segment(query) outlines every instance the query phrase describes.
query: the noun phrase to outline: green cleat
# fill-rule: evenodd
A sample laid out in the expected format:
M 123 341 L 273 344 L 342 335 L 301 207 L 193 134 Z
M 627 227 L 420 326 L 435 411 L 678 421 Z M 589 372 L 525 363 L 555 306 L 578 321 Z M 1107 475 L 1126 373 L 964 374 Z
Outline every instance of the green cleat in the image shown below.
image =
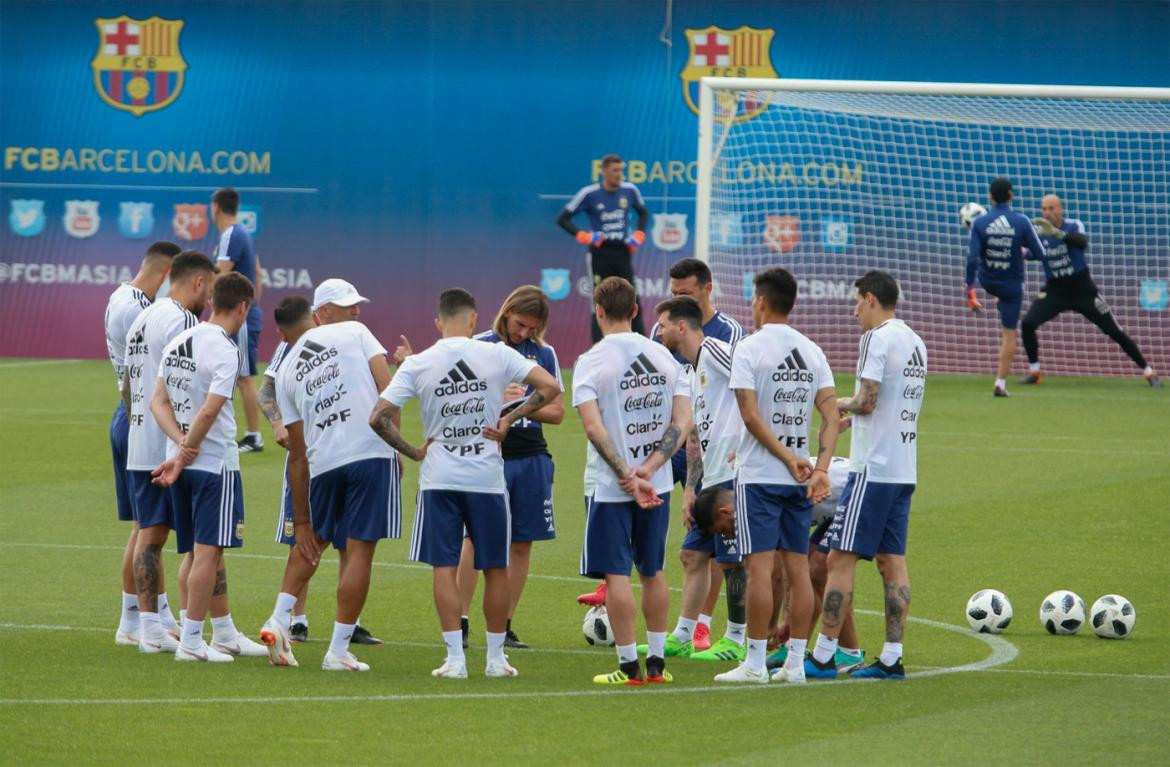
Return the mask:
M 770 670 L 783 667 L 786 661 L 788 649 L 786 644 L 782 644 L 766 658 L 766 667 Z
M 682 642 L 675 637 L 673 633 L 668 633 L 665 641 L 664 652 L 665 657 L 691 657 L 693 650 L 692 641 Z M 639 644 L 636 648 L 637 654 L 645 656 L 648 652 L 648 644 Z
M 693 653 L 688 657 L 695 660 L 718 661 L 729 661 L 742 662 L 746 660 L 746 651 L 745 647 L 724 636 L 707 650 Z
M 845 674 L 863 666 L 865 661 L 865 653 L 862 649 L 858 655 L 844 652 L 838 648 L 835 654 L 834 659 L 835 665 L 839 674 Z

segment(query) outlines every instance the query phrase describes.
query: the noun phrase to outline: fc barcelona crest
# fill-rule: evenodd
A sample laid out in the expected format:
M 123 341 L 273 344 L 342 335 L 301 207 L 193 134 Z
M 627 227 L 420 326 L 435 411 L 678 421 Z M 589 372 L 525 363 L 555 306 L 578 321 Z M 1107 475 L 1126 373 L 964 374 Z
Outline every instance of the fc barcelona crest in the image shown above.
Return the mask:
M 694 113 L 699 114 L 698 99 L 699 80 L 703 77 L 774 78 L 778 76 L 770 61 L 770 46 L 776 31 L 769 29 L 755 29 L 744 25 L 733 31 L 712 26 L 702 29 L 685 29 L 686 39 L 689 47 L 687 62 L 680 74 L 682 80 L 685 101 Z M 734 120 L 738 122 L 752 119 L 768 107 L 767 101 L 750 99 L 736 105 L 722 103 L 716 105 L 717 114 L 727 117 L 734 108 Z
M 155 16 L 145 20 L 133 19 L 125 15 L 115 18 L 97 18 L 96 24 L 99 35 L 98 50 L 91 63 L 94 74 L 94 85 L 100 97 L 109 105 L 132 113 L 136 116 L 161 109 L 173 103 L 181 91 L 187 66 L 179 50 L 179 38 L 184 22 L 180 20 L 165 20 Z

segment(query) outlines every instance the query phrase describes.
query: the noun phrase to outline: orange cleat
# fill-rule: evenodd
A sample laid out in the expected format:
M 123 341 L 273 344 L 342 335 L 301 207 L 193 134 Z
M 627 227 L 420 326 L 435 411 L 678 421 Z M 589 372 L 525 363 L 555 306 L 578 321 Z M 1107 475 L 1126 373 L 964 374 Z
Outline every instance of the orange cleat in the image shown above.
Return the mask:
M 578 603 L 594 607 L 604 606 L 606 599 L 607 584 L 603 581 L 594 591 L 580 595 L 576 598 Z
M 695 627 L 692 638 L 693 647 L 696 652 L 706 650 L 710 648 L 712 644 L 710 637 L 710 629 L 708 625 L 699 622 Z

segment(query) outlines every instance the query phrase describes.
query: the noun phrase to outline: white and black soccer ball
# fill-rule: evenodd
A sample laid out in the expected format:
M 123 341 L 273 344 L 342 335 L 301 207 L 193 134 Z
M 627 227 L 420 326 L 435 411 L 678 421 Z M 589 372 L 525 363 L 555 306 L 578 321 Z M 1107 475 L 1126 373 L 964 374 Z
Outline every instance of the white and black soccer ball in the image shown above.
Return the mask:
M 596 606 L 589 609 L 584 618 L 583 627 L 584 638 L 589 645 L 602 646 L 612 646 L 615 642 L 607 612 L 606 606 Z
M 1050 634 L 1059 635 L 1073 635 L 1084 625 L 1086 614 L 1084 602 L 1076 593 L 1066 590 L 1058 590 L 1048 595 L 1042 602 L 1039 615 L 1041 623 Z
M 987 213 L 987 209 L 982 205 L 976 202 L 967 202 L 960 207 L 959 216 L 961 222 L 965 227 L 970 228 L 976 218 Z
M 1090 611 L 1090 621 L 1094 631 L 1100 638 L 1115 639 L 1122 639 L 1128 637 L 1133 631 L 1136 620 L 1136 612 L 1131 602 L 1120 595 L 1105 595 L 1096 600 Z
M 1002 633 L 1010 624 L 1013 616 L 1013 612 L 1011 604 L 1007 597 L 1000 591 L 992 589 L 983 589 L 972 595 L 966 606 L 966 617 L 972 629 L 981 633 Z

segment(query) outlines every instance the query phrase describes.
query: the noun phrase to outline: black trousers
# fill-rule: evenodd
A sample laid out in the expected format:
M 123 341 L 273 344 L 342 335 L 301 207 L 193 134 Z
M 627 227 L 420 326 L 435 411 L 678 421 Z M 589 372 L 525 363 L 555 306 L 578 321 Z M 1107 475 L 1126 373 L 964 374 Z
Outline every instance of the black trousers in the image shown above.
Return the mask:
M 1143 370 L 1146 366 L 1146 361 L 1137 345 L 1119 326 L 1108 304 L 1101 296 L 1089 273 L 1085 271 L 1070 277 L 1049 280 L 1037 299 L 1033 301 L 1022 322 L 1022 334 L 1024 347 L 1030 363 L 1037 363 L 1039 358 L 1037 330 L 1041 325 L 1066 311 L 1075 311 L 1087 319 L 1118 344 L 1133 361 Z
M 636 287 L 631 255 L 624 245 L 619 249 L 611 247 L 600 249 L 589 249 L 589 269 L 592 276 L 592 282 L 595 287 L 606 278 L 612 276 L 624 278 Z M 633 320 L 632 330 L 642 335 L 646 334 L 640 303 L 639 311 Z M 595 344 L 602 339 L 601 330 L 597 322 L 595 313 L 591 311 L 591 323 L 592 339 Z

